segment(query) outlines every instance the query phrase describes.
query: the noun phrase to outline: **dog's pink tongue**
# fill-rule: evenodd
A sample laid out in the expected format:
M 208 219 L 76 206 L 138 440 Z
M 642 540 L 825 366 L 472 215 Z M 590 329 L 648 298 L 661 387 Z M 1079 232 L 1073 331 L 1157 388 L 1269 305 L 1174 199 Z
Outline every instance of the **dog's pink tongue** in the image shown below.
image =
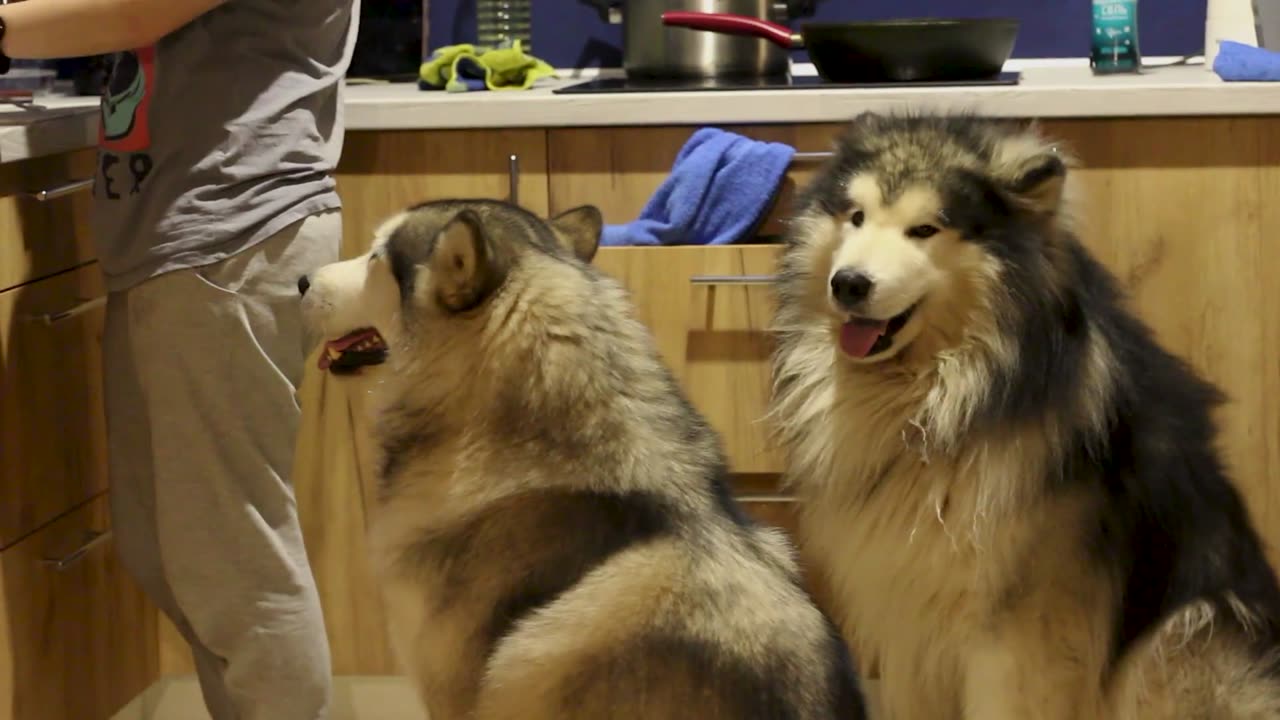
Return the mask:
M 841 327 L 840 340 L 841 349 L 847 354 L 853 357 L 860 358 L 866 357 L 875 343 L 887 329 L 887 321 L 882 322 L 859 319 L 847 322 Z

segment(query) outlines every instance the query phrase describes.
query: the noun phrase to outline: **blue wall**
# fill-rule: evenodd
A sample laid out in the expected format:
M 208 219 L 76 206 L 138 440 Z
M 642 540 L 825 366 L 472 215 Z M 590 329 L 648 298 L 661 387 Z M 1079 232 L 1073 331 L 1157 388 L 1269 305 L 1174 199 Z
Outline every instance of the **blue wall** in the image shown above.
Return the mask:
M 919 16 L 1014 16 L 1023 22 L 1013 57 L 1087 57 L 1090 32 L 1091 0 L 988 0 L 982 3 L 962 0 L 822 0 L 814 20 L 837 21 Z M 557 67 L 605 66 L 621 66 L 621 28 L 603 23 L 594 9 L 577 0 L 530 0 L 533 7 L 533 42 L 535 54 Z M 1139 4 L 1140 49 L 1145 56 L 1178 56 L 1202 52 L 1206 0 L 1142 0 Z M 475 41 L 475 0 L 429 0 L 430 48 L 461 42 Z M 803 53 L 795 53 L 796 59 L 803 59 Z

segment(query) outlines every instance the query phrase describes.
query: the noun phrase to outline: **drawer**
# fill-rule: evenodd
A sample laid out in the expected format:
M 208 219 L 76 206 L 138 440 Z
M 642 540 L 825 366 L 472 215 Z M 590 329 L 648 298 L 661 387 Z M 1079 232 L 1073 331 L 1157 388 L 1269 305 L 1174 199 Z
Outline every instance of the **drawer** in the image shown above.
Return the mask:
M 770 357 L 773 347 L 769 329 L 773 311 L 772 279 L 780 245 L 742 245 L 736 246 L 602 247 L 593 263 L 622 282 L 630 291 L 639 316 L 655 336 L 660 351 L 691 400 L 722 437 L 733 473 L 782 473 L 783 456 L 770 440 L 770 427 L 764 419 L 770 396 Z
M 66 511 L 107 489 L 107 448 L 103 397 L 101 343 L 104 315 L 101 307 L 84 310 L 84 301 L 103 297 L 102 281 L 96 265 L 91 265 L 0 293 L 0 459 L 0 548 L 8 546 Z
M 94 167 L 94 151 L 86 150 L 0 165 L 0 290 L 59 273 L 87 263 L 95 257 L 89 225 L 92 180 Z
M 0 720 L 106 720 L 149 685 L 156 676 L 156 613 L 117 561 L 111 537 L 107 499 L 104 494 L 68 514 L 0 554 Z

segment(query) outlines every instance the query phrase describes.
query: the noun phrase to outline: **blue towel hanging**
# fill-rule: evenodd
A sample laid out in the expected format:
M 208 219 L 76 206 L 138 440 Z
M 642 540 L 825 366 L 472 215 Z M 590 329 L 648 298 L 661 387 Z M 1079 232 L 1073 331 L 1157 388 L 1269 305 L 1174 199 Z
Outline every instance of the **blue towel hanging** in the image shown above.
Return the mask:
M 678 154 L 670 174 L 646 204 L 637 220 L 626 224 L 605 226 L 602 245 L 712 245 L 729 244 L 748 239 L 771 206 L 795 152 L 795 148 L 779 143 L 758 141 L 716 128 L 701 128 L 693 134 Z

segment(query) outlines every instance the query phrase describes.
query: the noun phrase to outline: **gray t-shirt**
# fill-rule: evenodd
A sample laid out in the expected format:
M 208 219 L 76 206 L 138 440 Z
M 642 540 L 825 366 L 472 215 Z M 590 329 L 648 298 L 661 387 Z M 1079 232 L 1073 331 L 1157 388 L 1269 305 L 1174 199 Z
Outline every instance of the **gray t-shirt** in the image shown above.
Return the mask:
M 340 207 L 332 172 L 340 155 L 343 137 L 342 86 L 357 32 L 360 0 L 229 0 L 149 47 L 119 54 L 101 105 L 102 126 L 94 188 L 94 231 L 100 262 L 110 291 L 123 290 L 163 272 L 215 263 L 255 244 L 308 215 Z

